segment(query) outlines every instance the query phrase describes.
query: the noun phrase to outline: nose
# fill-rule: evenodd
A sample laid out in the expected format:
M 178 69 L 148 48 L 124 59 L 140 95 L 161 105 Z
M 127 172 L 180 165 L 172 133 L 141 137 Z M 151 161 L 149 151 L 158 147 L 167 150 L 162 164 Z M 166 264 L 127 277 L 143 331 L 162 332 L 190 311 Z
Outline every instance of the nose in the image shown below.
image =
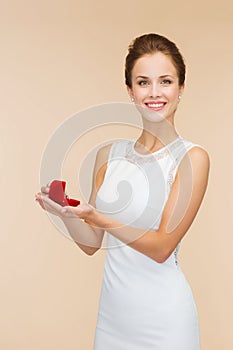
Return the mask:
M 150 86 L 149 97 L 154 98 L 161 96 L 161 92 L 159 84 L 158 84 L 155 82 L 151 83 Z

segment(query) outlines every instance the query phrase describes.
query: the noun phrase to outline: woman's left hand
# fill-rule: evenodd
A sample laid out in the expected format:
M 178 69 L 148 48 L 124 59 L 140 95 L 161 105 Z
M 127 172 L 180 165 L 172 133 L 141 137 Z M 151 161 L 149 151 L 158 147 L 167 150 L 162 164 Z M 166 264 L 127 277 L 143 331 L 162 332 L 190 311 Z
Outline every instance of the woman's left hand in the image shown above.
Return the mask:
M 75 207 L 70 206 L 66 206 L 61 209 L 61 211 L 63 218 L 77 218 L 83 219 L 87 221 L 93 221 L 91 220 L 92 218 L 95 210 L 94 206 L 93 208 L 90 204 L 80 204 L 79 206 Z

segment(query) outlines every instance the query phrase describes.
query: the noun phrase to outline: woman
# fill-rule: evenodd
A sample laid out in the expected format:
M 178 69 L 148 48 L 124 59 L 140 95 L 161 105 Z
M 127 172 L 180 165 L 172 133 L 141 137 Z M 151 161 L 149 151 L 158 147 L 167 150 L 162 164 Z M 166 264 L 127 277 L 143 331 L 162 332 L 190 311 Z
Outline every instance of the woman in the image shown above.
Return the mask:
M 59 206 L 48 198 L 49 186 L 42 187 L 42 193 L 35 196 L 43 208 L 61 217 L 69 232 L 81 249 L 89 255 L 93 254 L 100 248 L 105 230 L 109 233 L 108 246 L 95 340 L 95 350 L 200 350 L 198 317 L 191 290 L 178 264 L 177 256 L 179 244 L 191 225 L 201 204 L 207 186 L 209 169 L 209 158 L 207 152 L 200 147 L 182 138 L 177 132 L 174 125 L 174 116 L 183 93 L 185 77 L 185 66 L 184 61 L 176 45 L 166 38 L 156 34 L 148 34 L 137 37 L 129 47 L 125 68 L 125 76 L 128 93 L 142 117 L 143 128 L 138 140 L 120 140 L 99 150 L 95 164 L 93 179 L 93 187 L 89 204 L 82 204 L 76 208 Z

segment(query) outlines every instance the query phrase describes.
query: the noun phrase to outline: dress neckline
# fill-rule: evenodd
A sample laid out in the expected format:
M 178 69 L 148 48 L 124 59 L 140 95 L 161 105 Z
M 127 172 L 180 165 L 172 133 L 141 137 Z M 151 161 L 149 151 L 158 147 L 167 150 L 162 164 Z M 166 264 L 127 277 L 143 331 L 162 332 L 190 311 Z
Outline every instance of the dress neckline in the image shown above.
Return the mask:
M 135 150 L 135 145 L 138 139 L 139 138 L 133 138 L 132 141 L 131 145 L 132 151 L 134 154 L 140 157 L 146 158 L 148 157 L 160 155 L 162 153 L 167 153 L 167 151 L 179 141 L 183 138 L 179 135 L 178 137 L 171 142 L 159 149 L 159 150 L 145 154 L 140 153 Z

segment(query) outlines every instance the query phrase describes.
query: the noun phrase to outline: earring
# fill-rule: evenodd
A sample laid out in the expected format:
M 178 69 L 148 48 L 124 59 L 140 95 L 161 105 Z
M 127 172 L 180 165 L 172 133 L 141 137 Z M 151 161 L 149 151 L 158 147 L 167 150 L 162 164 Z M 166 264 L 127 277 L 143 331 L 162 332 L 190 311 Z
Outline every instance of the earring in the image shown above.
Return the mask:
M 134 102 L 134 98 L 135 97 L 131 96 L 131 101 Z
M 179 101 L 181 99 L 181 95 L 179 95 L 178 97 Z

